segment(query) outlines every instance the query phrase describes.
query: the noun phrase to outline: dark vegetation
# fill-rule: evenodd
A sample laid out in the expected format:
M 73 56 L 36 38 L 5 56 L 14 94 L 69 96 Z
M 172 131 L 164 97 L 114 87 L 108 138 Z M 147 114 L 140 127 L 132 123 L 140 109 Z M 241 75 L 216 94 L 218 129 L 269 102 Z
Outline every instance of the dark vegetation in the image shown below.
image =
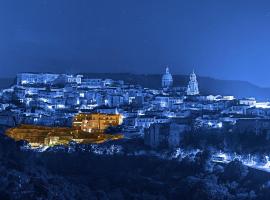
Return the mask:
M 59 151 L 55 151 L 53 148 L 48 151 L 41 153 L 29 151 L 22 151 L 21 148 L 24 142 L 15 142 L 1 134 L 0 141 L 0 200 L 11 199 L 83 199 L 183 199 L 193 200 L 220 199 L 269 199 L 270 191 L 270 175 L 254 170 L 249 169 L 238 161 L 234 161 L 226 165 L 213 164 L 209 159 L 211 152 L 207 150 L 196 154 L 195 158 L 186 158 L 181 161 L 177 160 L 167 160 L 152 156 L 126 156 L 130 150 L 144 149 L 142 145 L 142 141 L 128 141 L 122 144 L 125 154 L 117 155 L 98 155 L 87 152 L 79 151 L 80 146 L 73 144 L 71 146 L 75 151 L 68 153 L 69 147 L 62 147 Z
M 261 132 L 257 134 L 253 132 L 243 131 L 245 132 L 228 132 L 202 131 L 192 132 L 185 135 L 182 143 L 185 147 L 189 146 L 193 148 L 206 149 L 204 148 L 212 147 L 218 150 L 228 151 L 231 152 L 235 152 L 239 154 L 270 154 L 270 142 L 269 133 L 265 132 Z

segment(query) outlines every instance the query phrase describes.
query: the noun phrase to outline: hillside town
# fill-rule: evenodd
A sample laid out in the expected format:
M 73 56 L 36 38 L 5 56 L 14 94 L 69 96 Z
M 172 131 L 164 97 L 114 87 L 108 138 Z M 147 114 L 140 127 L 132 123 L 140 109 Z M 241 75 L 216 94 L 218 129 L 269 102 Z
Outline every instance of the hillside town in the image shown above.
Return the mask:
M 184 135 L 190 132 L 202 133 L 206 132 L 225 133 L 232 133 L 251 132 L 255 134 L 264 133 L 270 140 L 270 102 L 257 102 L 255 98 L 248 98 L 238 99 L 232 96 L 210 95 L 200 94 L 196 75 L 193 71 L 190 75 L 190 81 L 184 86 L 174 86 L 173 77 L 167 67 L 161 79 L 160 89 L 143 88 L 139 85 L 132 85 L 121 80 L 101 79 L 93 79 L 79 74 L 75 75 L 43 73 L 21 73 L 17 75 L 15 85 L 0 91 L 0 123 L 1 127 L 13 128 L 22 125 L 24 134 L 26 126 L 63 127 L 70 127 L 69 133 L 74 129 L 90 134 L 114 132 L 123 136 L 116 138 L 143 138 L 146 145 L 152 148 L 165 148 L 178 147 Z M 57 134 L 48 133 L 51 137 L 46 137 L 40 144 L 58 144 Z M 29 133 L 34 132 L 29 129 Z M 12 135 L 16 135 L 16 130 Z M 23 139 L 22 135 L 19 139 Z

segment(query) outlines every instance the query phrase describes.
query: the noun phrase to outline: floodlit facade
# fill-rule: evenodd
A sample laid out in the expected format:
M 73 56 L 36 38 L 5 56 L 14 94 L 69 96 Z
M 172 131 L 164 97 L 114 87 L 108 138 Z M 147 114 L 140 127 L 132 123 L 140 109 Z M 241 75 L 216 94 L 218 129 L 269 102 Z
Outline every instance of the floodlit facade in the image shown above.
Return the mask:
M 72 83 L 81 84 L 83 75 L 77 75 L 75 76 L 71 75 L 67 75 L 67 81 L 68 83 Z
M 21 73 L 17 75 L 17 85 L 37 84 L 46 84 L 52 82 L 57 79 L 59 75 L 57 74 L 52 74 L 46 73 L 42 74 L 36 73 Z
M 47 146 L 62 145 L 67 145 L 71 141 L 79 143 L 101 143 L 105 142 L 109 140 L 114 140 L 123 138 L 123 134 L 109 134 L 99 133 L 95 132 L 90 134 L 81 130 L 78 130 L 74 128 L 64 127 L 51 127 L 31 125 L 20 125 L 20 126 L 6 130 L 6 135 L 12 138 L 16 141 L 24 140 L 28 142 L 32 148 L 39 147 Z
M 80 113 L 74 117 L 73 123 L 73 127 L 80 129 L 87 132 L 98 132 L 103 131 L 112 126 L 117 126 L 122 124 L 123 120 L 123 118 L 121 114 L 100 114 L 102 113 L 90 114 Z

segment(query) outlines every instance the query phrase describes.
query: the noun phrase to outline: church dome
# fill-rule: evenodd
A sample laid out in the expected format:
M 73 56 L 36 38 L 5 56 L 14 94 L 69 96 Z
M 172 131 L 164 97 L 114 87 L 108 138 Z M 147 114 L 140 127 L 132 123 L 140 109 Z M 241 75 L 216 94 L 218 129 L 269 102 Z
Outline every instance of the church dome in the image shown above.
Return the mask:
M 198 95 L 199 93 L 198 83 L 196 77 L 196 73 L 195 75 L 194 71 L 190 74 L 190 78 L 187 88 L 187 95 Z

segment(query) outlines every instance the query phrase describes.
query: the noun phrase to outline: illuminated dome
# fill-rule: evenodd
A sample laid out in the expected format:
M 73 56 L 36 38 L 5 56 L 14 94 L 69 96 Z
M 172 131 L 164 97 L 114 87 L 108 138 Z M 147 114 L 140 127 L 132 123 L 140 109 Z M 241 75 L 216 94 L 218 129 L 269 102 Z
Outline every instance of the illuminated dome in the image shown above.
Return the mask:
M 197 95 L 199 94 L 198 81 L 197 83 L 196 73 L 195 75 L 194 70 L 190 75 L 190 79 L 189 83 L 187 87 L 187 95 Z
M 165 88 L 171 87 L 173 84 L 173 80 L 172 76 L 169 71 L 169 70 L 168 66 L 166 69 L 166 73 L 162 76 L 162 87 Z

